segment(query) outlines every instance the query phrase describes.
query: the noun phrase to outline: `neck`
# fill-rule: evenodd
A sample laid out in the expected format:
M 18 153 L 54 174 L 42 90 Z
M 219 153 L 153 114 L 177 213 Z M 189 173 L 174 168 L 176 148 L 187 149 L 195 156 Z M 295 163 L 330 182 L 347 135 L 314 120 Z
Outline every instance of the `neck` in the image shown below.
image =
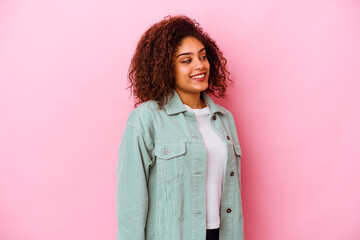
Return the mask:
M 178 91 L 177 92 L 183 104 L 188 105 L 190 108 L 195 109 L 201 109 L 206 107 L 206 105 L 202 98 L 201 99 L 201 94 L 200 92 L 194 93 L 185 93 Z

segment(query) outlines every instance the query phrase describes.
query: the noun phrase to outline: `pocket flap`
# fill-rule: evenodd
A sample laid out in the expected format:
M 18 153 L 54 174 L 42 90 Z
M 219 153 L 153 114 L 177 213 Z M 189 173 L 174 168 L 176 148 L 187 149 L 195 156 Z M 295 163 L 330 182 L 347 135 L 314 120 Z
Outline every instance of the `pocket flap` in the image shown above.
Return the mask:
M 181 143 L 159 143 L 155 145 L 155 150 L 154 154 L 159 158 L 164 159 L 169 159 L 185 154 L 186 150 L 184 141 L 183 143 L 179 142 Z
M 235 144 L 234 146 L 235 154 L 241 157 L 242 153 L 241 155 L 241 148 L 239 144 Z

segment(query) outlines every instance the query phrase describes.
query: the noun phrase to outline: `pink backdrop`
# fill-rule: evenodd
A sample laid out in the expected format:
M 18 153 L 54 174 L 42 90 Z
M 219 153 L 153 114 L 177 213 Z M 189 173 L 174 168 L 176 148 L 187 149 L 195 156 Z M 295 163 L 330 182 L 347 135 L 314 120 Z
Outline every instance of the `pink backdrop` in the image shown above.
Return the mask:
M 214 100 L 233 111 L 243 152 L 242 165 L 242 190 L 246 240 L 360 240 L 360 150 L 360 112 L 360 2 L 355 0 L 299 0 L 185 1 L 107 1 L 101 0 L 19 1 L 1 0 L 0 5 L 0 204 L 0 240 L 115 239 L 116 229 L 115 200 L 115 170 L 121 134 L 133 104 L 125 88 L 128 66 L 139 37 L 152 24 L 170 14 L 184 13 L 196 19 L 218 43 L 227 58 L 235 85 L 229 91 L 227 100 Z

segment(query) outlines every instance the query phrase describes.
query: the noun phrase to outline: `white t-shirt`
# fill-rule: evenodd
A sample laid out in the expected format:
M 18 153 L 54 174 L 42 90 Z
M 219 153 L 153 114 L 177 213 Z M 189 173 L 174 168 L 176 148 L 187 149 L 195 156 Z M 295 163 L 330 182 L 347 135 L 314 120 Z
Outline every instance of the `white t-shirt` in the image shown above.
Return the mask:
M 214 129 L 211 125 L 210 121 L 210 114 L 211 112 L 209 106 L 201 109 L 193 109 L 188 106 L 184 104 L 187 110 L 192 112 L 195 114 L 198 126 L 199 132 L 201 133 L 203 141 L 207 151 L 207 160 L 206 195 L 206 229 L 212 229 L 219 228 L 220 224 L 220 208 L 222 189 L 223 180 L 225 168 L 226 160 L 226 148 L 225 144 L 222 139 L 219 135 Z

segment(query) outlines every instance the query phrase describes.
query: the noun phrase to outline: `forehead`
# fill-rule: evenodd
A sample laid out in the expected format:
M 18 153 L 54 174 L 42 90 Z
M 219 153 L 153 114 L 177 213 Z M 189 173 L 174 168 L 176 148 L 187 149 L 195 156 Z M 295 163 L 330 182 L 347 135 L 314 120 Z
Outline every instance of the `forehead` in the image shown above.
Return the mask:
M 197 52 L 203 48 L 205 48 L 204 47 L 203 43 L 194 37 L 190 36 L 188 37 L 186 37 L 183 39 L 182 40 L 177 48 L 177 53 L 186 52 Z

